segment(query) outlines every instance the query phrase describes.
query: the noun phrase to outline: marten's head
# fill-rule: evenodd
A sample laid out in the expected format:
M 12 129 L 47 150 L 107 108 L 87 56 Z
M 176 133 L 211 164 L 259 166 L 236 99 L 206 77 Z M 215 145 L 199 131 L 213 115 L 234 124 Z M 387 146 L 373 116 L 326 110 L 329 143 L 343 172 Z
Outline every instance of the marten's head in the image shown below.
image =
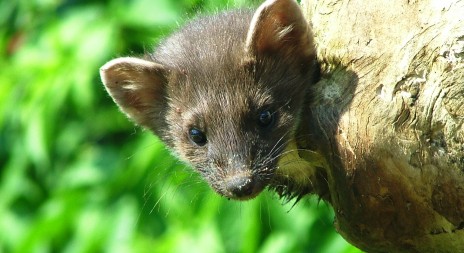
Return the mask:
M 101 76 L 106 89 L 123 112 L 136 123 L 153 131 L 182 159 L 191 164 L 209 183 L 218 193 L 226 197 L 243 200 L 253 198 L 272 182 L 275 177 L 278 162 L 290 142 L 294 140 L 314 63 L 314 51 L 310 31 L 295 0 L 274 0 L 263 3 L 254 14 L 248 11 L 234 11 L 199 19 L 189 24 L 163 42 L 154 53 L 146 56 L 142 59 L 127 57 L 112 60 L 101 68 Z

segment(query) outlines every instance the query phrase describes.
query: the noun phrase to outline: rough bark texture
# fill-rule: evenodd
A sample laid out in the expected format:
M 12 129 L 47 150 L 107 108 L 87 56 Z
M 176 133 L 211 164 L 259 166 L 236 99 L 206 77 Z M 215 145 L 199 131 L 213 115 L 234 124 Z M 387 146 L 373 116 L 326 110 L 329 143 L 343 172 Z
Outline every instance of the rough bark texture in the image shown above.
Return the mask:
M 329 191 L 329 199 L 336 213 L 335 227 L 349 241 L 360 248 L 369 252 L 464 252 L 464 1 L 418 0 L 414 1 L 400 0 L 383 1 L 379 0 L 302 0 L 302 8 L 312 25 L 323 73 L 322 80 L 314 87 L 315 100 L 311 110 L 315 146 L 324 153 L 330 165 L 326 172 Z

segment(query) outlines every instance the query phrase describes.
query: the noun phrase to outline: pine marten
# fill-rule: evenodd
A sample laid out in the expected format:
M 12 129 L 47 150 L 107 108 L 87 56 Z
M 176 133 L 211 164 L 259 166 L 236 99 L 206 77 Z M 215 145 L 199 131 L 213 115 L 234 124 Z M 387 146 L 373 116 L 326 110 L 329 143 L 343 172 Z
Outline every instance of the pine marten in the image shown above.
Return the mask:
M 313 190 L 316 167 L 305 159 L 304 148 L 299 140 L 307 134 L 303 130 L 305 106 L 310 98 L 309 89 L 313 81 L 316 69 L 315 52 L 312 32 L 295 0 L 267 0 L 256 11 L 246 10 L 234 10 L 199 18 L 189 23 L 163 41 L 154 52 L 139 58 L 124 57 L 111 60 L 100 69 L 101 78 L 106 89 L 120 109 L 135 123 L 152 131 L 181 159 L 192 165 L 217 193 L 228 198 L 243 200 L 251 199 L 267 187 L 286 197 L 300 197 Z

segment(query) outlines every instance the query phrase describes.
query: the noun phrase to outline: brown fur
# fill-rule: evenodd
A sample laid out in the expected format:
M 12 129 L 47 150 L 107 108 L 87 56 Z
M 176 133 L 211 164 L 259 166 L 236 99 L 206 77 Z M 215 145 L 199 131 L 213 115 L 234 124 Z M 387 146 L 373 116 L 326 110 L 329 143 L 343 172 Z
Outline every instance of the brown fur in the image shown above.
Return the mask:
M 179 157 L 192 165 L 218 193 L 229 198 L 248 199 L 255 196 L 271 183 L 280 187 L 283 183 L 273 180 L 278 161 L 289 142 L 295 140 L 295 133 L 299 125 L 302 108 L 308 98 L 308 88 L 311 82 L 314 69 L 314 52 L 311 33 L 296 3 L 292 0 L 275 0 L 263 3 L 254 14 L 247 10 L 236 10 L 198 19 L 188 24 L 161 43 L 153 54 L 146 55 L 144 59 L 126 58 L 115 59 L 103 66 L 101 72 L 103 83 L 122 111 L 138 124 L 150 129 L 162 139 Z M 189 131 L 193 126 L 206 134 L 207 142 L 202 147 L 190 141 Z M 258 124 L 258 116 L 264 111 L 271 111 L 276 123 L 269 127 L 263 127 Z

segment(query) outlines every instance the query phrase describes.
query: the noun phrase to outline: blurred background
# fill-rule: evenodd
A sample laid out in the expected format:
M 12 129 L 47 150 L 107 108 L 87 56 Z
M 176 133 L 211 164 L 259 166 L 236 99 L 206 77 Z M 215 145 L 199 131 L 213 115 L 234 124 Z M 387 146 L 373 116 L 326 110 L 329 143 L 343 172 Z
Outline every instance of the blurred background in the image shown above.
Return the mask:
M 99 67 L 109 60 L 118 56 L 139 55 L 151 50 L 165 36 L 192 17 L 224 9 L 258 4 L 243 0 L 135 0 L 107 0 L 103 1 L 79 0 L 2 0 L 0 4 L 0 252 L 203 252 L 360 252 L 341 238 L 333 228 L 333 212 L 330 206 L 314 197 L 306 197 L 296 205 L 282 202 L 275 194 L 266 192 L 256 199 L 248 202 L 229 201 L 216 195 L 193 171 L 173 158 L 155 136 L 132 125 L 123 115 L 105 92 L 98 75 Z

